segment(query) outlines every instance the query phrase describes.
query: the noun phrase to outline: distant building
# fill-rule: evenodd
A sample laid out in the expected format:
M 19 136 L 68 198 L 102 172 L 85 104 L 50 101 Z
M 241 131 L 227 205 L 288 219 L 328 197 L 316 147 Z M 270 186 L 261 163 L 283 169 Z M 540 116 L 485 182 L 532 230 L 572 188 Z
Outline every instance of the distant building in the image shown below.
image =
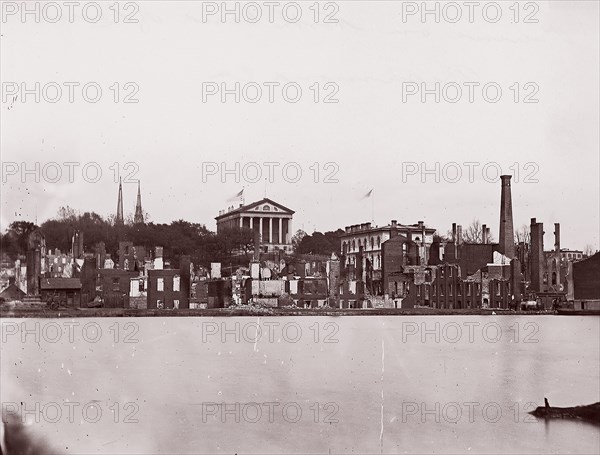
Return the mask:
M 101 291 L 101 296 L 104 303 L 104 307 L 109 308 L 130 308 L 130 283 L 132 279 L 140 275 L 136 272 L 118 269 L 98 269 L 99 279 L 99 284 Z
M 420 265 L 417 259 L 418 251 L 418 245 L 403 236 L 399 235 L 392 231 L 392 238 L 384 242 L 382 246 L 382 272 L 381 283 L 381 287 L 376 273 L 372 285 L 371 284 L 372 293 L 382 295 L 388 294 L 393 299 L 407 297 L 407 281 L 404 272 L 404 268 L 409 265 L 414 266 Z M 364 278 L 369 288 L 369 275 Z
M 396 220 L 392 220 L 390 225 L 380 227 L 378 226 L 372 227 L 371 223 L 366 223 L 357 225 L 347 226 L 344 233 L 340 235 L 341 245 L 341 253 L 345 259 L 344 266 L 355 265 L 360 248 L 362 247 L 364 257 L 371 264 L 373 271 L 381 271 L 382 267 L 382 244 L 390 239 L 394 236 L 402 236 L 416 246 L 417 250 L 417 256 L 421 264 L 426 264 L 435 231 L 435 229 L 427 228 L 421 220 L 417 224 L 407 225 L 398 224 Z
M 0 293 L 0 298 L 1 298 L 7 301 L 22 300 L 27 294 L 23 291 L 15 284 L 14 280 L 4 289 Z
M 259 201 L 244 205 L 240 205 L 237 209 L 232 206 L 226 210 L 222 211 L 215 217 L 217 224 L 217 233 L 222 233 L 225 229 L 244 228 L 249 228 L 259 235 L 260 244 L 263 252 L 271 252 L 277 250 L 282 250 L 286 252 L 292 252 L 291 237 L 293 236 L 292 223 L 292 219 L 295 212 L 284 206 L 268 198 L 264 198 Z
M 574 308 L 577 310 L 600 310 L 600 253 L 597 253 L 589 258 L 573 263 L 573 286 Z
M 148 298 L 147 309 L 175 309 L 184 308 L 181 304 L 181 278 L 179 270 L 173 269 L 164 269 L 160 270 L 148 270 L 148 291 L 147 289 Z
M 567 293 L 563 283 L 566 273 L 566 267 L 561 270 L 560 237 L 560 223 L 554 223 L 554 250 L 550 251 L 544 251 L 544 230 L 543 223 L 537 222 L 536 218 L 532 218 L 530 227 L 531 237 L 528 262 L 529 262 L 528 270 L 530 275 L 528 278 L 530 284 L 528 290 L 531 298 L 535 297 L 542 308 L 549 309 L 557 302 L 565 299 Z
M 41 278 L 40 283 L 41 299 L 46 300 L 55 296 L 67 306 L 70 307 L 80 307 L 81 303 L 81 289 L 82 285 L 79 278 Z
M 460 267 L 455 264 L 440 264 L 435 266 L 417 267 L 410 267 L 414 274 L 414 280 L 416 291 L 414 294 L 415 305 L 444 309 L 455 309 L 478 308 L 482 306 L 481 281 L 474 278 L 467 280 L 462 280 L 460 276 Z
M 561 248 L 560 253 L 561 260 L 570 260 L 574 261 L 584 259 L 584 256 L 583 251 L 577 250 L 562 249 Z
M 147 309 L 189 309 L 191 279 L 190 272 L 190 263 L 189 256 L 182 256 L 180 269 L 156 269 L 148 271 L 147 292 Z
M 119 268 L 123 270 L 136 271 L 140 271 L 144 268 L 146 257 L 146 252 L 144 246 L 134 246 L 132 241 L 120 241 L 118 254 L 119 262 Z

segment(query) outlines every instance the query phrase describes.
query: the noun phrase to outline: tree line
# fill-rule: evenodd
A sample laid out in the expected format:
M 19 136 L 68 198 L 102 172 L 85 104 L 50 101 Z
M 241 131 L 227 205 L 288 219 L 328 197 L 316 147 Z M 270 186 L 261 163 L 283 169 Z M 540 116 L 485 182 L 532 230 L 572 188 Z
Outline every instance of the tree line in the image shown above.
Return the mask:
M 255 233 L 247 228 L 238 228 L 224 229 L 218 233 L 211 231 L 203 224 L 189 222 L 181 219 L 168 224 L 148 222 L 135 224 L 131 218 L 121 225 L 115 222 L 114 216 L 104 217 L 94 212 L 78 213 L 68 207 L 62 207 L 54 218 L 45 221 L 39 226 L 27 221 L 16 221 L 10 224 L 6 231 L 0 234 L 1 249 L 13 260 L 26 254 L 28 235 L 36 229 L 40 229 L 45 237 L 47 250 L 58 248 L 61 252 L 66 253 L 71 250 L 72 236 L 78 231 L 83 234 L 84 251 L 88 253 L 94 252 L 97 244 L 103 242 L 107 251 L 115 261 L 117 257 L 119 241 L 130 241 L 137 246 L 143 246 L 149 253 L 155 246 L 162 246 L 165 259 L 169 259 L 175 267 L 181 255 L 189 255 L 195 264 L 207 267 L 213 262 L 237 264 L 246 264 L 253 254 L 256 240 Z M 342 230 L 323 233 L 317 232 L 309 235 L 299 229 L 292 238 L 295 254 L 318 254 L 329 255 L 333 252 L 339 253 L 340 249 L 339 235 Z
M 0 234 L 1 249 L 13 260 L 25 255 L 27 250 L 27 241 L 29 234 L 39 228 L 44 235 L 47 250 L 58 248 L 61 252 L 66 253 L 71 250 L 72 236 L 78 231 L 83 234 L 84 251 L 92 253 L 100 242 L 104 243 L 106 250 L 113 259 L 117 258 L 119 241 L 130 241 L 137 246 L 142 246 L 148 251 L 152 251 L 155 246 L 162 246 L 164 258 L 175 260 L 183 254 L 190 255 L 196 264 L 208 266 L 210 262 L 230 260 L 236 251 L 241 250 L 246 256 L 252 253 L 254 246 L 254 235 L 248 228 L 225 230 L 218 234 L 207 229 L 205 225 L 181 220 L 174 221 L 168 224 L 150 222 L 137 224 L 129 220 L 122 225 L 115 223 L 114 215 L 106 218 L 94 212 L 77 213 L 68 207 L 58 210 L 57 216 L 44 222 L 39 226 L 27 221 L 16 221 L 10 224 L 4 233 Z

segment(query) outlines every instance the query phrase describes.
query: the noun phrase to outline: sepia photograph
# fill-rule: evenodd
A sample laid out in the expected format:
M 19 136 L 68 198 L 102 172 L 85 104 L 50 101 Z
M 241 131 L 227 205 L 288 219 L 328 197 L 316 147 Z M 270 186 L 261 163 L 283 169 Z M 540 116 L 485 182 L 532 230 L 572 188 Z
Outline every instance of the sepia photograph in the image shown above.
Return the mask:
M 188 0 L 0 1 L 0 405 L 0 455 L 93 455 L 196 454 L 201 455 L 600 454 L 600 0 L 342 0 L 212 1 Z

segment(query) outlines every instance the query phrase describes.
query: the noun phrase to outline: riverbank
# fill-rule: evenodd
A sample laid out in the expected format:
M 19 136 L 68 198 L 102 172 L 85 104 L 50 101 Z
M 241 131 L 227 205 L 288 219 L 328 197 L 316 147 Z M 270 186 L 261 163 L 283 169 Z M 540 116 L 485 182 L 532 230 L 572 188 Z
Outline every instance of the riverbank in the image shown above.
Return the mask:
M 106 308 L 73 308 L 54 311 L 43 308 L 23 308 L 3 306 L 0 310 L 0 317 L 5 318 L 83 318 L 116 317 L 237 317 L 248 316 L 252 317 L 261 316 L 326 316 L 332 317 L 343 316 L 423 316 L 430 315 L 434 316 L 469 315 L 515 315 L 519 314 L 534 315 L 553 315 L 551 311 L 533 311 L 521 312 L 493 309 L 440 309 L 422 308 L 402 309 L 386 308 L 364 309 L 320 309 L 316 308 L 306 309 L 280 308 L 251 308 L 188 309 L 168 310 L 140 309 Z

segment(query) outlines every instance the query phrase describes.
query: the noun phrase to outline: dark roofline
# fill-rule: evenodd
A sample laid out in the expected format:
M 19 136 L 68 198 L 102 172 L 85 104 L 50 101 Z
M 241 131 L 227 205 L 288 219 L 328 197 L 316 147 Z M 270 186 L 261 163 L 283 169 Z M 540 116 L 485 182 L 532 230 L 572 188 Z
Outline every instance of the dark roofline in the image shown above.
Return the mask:
M 215 220 L 218 220 L 232 214 L 249 210 L 252 208 L 265 202 L 268 202 L 276 206 L 281 209 L 290 213 L 290 214 L 294 214 L 296 212 L 268 198 L 264 198 L 260 200 L 243 206 L 215 217 Z
M 82 285 L 80 278 L 60 278 L 42 278 L 40 281 L 40 289 L 81 289 Z
M 398 235 L 393 236 L 387 240 L 383 242 L 382 241 L 382 245 L 387 243 L 390 242 L 397 241 L 401 241 L 407 243 L 411 243 L 415 244 L 417 243 L 413 240 L 408 239 L 407 237 L 400 234 L 396 234 Z
M 360 235 L 378 232 L 390 232 L 393 230 L 397 231 L 406 230 L 413 230 L 419 227 L 418 226 L 408 225 L 403 225 L 399 224 L 395 226 L 390 225 L 377 227 L 372 227 L 369 229 L 357 230 L 353 232 L 344 232 L 339 234 L 340 238 L 347 236 L 351 236 Z M 432 230 L 434 235 L 437 229 L 424 226 L 425 227 L 426 234 L 431 233 Z

